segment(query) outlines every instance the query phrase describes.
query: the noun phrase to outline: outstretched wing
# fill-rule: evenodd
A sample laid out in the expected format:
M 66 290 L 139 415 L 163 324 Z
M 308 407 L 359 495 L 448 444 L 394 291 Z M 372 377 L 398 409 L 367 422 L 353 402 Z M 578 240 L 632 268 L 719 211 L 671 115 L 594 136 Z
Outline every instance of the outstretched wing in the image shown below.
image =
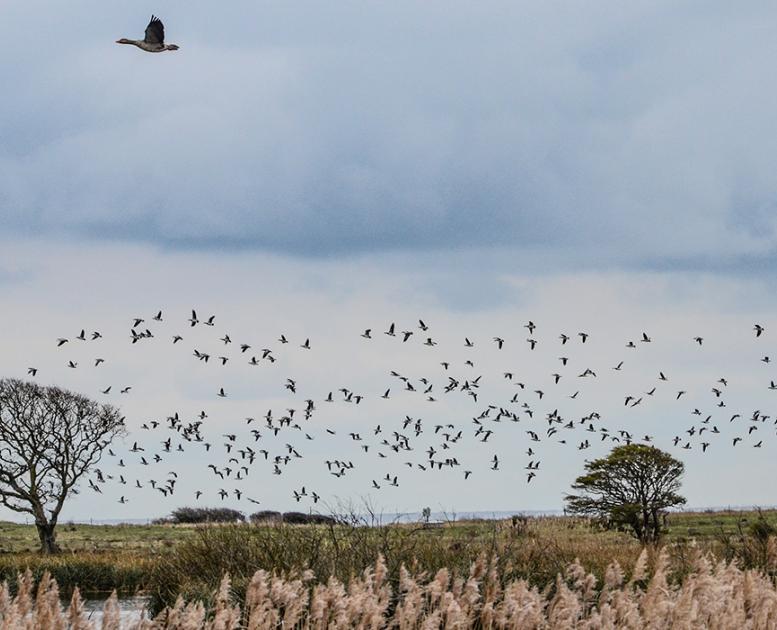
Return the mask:
M 157 17 L 152 15 L 150 22 L 146 28 L 144 41 L 149 44 L 164 44 L 164 27 L 162 21 Z

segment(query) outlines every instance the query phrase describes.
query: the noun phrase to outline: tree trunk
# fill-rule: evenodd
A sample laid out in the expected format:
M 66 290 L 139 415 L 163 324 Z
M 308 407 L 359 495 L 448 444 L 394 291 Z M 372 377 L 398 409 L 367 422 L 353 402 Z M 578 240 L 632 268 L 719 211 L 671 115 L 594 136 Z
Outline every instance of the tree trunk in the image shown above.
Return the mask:
M 643 530 L 639 518 L 637 514 L 633 514 L 631 524 L 635 534 L 638 540 L 643 541 Z
M 61 550 L 56 541 L 55 525 L 45 522 L 36 522 L 36 526 L 41 544 L 40 551 L 44 554 L 58 554 Z
M 652 526 L 653 532 L 653 537 L 654 541 L 658 541 L 660 539 L 662 531 L 661 530 L 661 523 L 659 519 L 658 510 L 654 508 L 651 511 Z

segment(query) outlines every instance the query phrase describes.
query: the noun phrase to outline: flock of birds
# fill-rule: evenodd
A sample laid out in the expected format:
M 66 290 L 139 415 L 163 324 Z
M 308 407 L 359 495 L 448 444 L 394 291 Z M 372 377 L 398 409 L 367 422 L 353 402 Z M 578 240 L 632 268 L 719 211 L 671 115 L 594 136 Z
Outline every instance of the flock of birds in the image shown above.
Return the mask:
M 256 472 L 261 465 L 272 475 L 281 476 L 305 455 L 305 445 L 314 440 L 337 440 L 338 447 L 350 446 L 350 450 L 320 462 L 321 472 L 339 480 L 359 469 L 376 469 L 364 459 L 374 457 L 380 471 L 378 475 L 355 474 L 368 492 L 400 486 L 404 470 L 455 473 L 461 481 L 516 465 L 517 456 L 505 463 L 495 451 L 487 460 L 473 461 L 480 448 L 497 450 L 510 442 L 512 453 L 523 451 L 526 460 L 519 462 L 528 484 L 541 473 L 541 451 L 548 443 L 588 450 L 595 441 L 617 444 L 655 441 L 652 435 L 635 435 L 633 429 L 609 427 L 600 412 L 592 411 L 573 418 L 559 412 L 559 396 L 578 401 L 587 383 L 603 378 L 602 367 L 581 364 L 575 348 L 593 343 L 589 332 L 560 333 L 555 341 L 539 337 L 534 321 L 526 323 L 525 356 L 536 356 L 540 348 L 551 347 L 559 368 L 544 379 L 545 387 L 517 378 L 518 370 L 480 374 L 473 337 L 463 337 L 458 351 L 472 358 L 455 362 L 444 358 L 455 348 L 443 347 L 423 319 L 410 328 L 400 328 L 393 322 L 381 330 L 369 328 L 357 332 L 363 344 L 379 343 L 378 351 L 385 355 L 385 343 L 433 348 L 435 372 L 416 378 L 396 369 L 388 372 L 386 384 L 366 392 L 344 385 L 307 397 L 299 379 L 287 374 L 277 375 L 276 361 L 287 352 L 316 353 L 315 343 L 308 337 L 294 340 L 281 333 L 273 343 L 257 346 L 218 330 L 215 315 L 202 317 L 194 309 L 186 322 L 179 321 L 179 331 L 163 330 L 168 323 L 161 310 L 152 316 L 132 318 L 127 339 L 133 347 L 156 342 L 183 349 L 187 344 L 187 328 L 212 329 L 207 346 L 190 347 L 191 360 L 211 366 L 243 364 L 248 370 L 260 365 L 271 366 L 281 395 L 293 401 L 288 407 L 245 418 L 241 429 L 225 430 L 222 421 L 210 422 L 206 409 L 189 418 L 177 412 L 143 423 L 124 453 L 114 444 L 88 482 L 91 490 L 100 494 L 109 482 L 137 490 L 150 490 L 169 497 L 178 491 L 178 473 L 173 469 L 173 454 L 182 453 L 203 465 L 214 483 L 193 491 L 191 498 L 224 501 L 232 497 L 258 504 Z M 671 439 L 674 448 L 705 452 L 728 432 L 728 444 L 734 448 L 743 442 L 760 449 L 777 420 L 759 410 L 746 413 L 727 410 L 728 378 L 720 378 L 709 384 L 709 408 L 691 408 L 689 425 Z M 414 409 L 388 423 L 363 423 L 363 428 L 347 432 L 316 417 L 322 406 L 378 404 L 402 396 Z M 623 406 L 632 409 L 658 397 L 682 405 L 688 391 L 671 387 L 668 375 L 661 371 L 643 392 L 623 395 Z M 416 416 L 419 403 L 434 403 L 449 396 L 463 396 L 469 405 L 456 404 L 461 417 L 433 423 Z M 103 333 L 82 329 L 76 336 L 57 338 L 58 354 L 77 344 L 101 346 Z M 311 490 L 310 483 L 290 490 L 290 499 L 313 504 L 320 502 L 322 490 Z M 483 385 L 488 380 L 510 388 L 511 395 L 501 400 L 485 399 Z M 95 394 L 103 397 L 131 395 L 131 384 L 108 385 Z M 646 332 L 624 344 L 628 352 L 654 342 Z M 159 472 L 133 478 L 124 473 L 130 463 Z M 502 336 L 489 339 L 495 351 L 509 353 L 514 347 Z M 505 434 L 504 423 L 522 424 L 522 438 Z M 219 384 L 212 392 L 214 400 L 230 397 L 228 386 Z M 88 367 L 100 370 L 105 358 L 91 355 Z M 83 362 L 65 357 L 61 360 L 72 370 L 81 369 Z M 764 327 L 756 323 L 752 333 L 758 344 L 765 334 Z M 573 380 L 573 393 L 549 389 Z M 624 360 L 607 368 L 614 374 L 624 371 Z M 128 503 L 129 491 L 120 490 L 119 503 Z M 695 336 L 688 344 L 702 347 L 705 339 Z M 27 373 L 34 378 L 40 370 L 30 366 Z M 777 390 L 773 380 L 764 389 Z M 759 360 L 768 365 L 768 355 Z
M 375 423 L 343 435 L 354 450 L 322 461 L 322 472 L 339 479 L 354 473 L 365 457 L 373 457 L 385 467 L 385 474 L 362 476 L 369 491 L 400 486 L 404 467 L 427 472 L 454 472 L 464 481 L 484 471 L 499 471 L 505 464 L 496 452 L 485 461 L 473 462 L 467 442 L 487 444 L 503 440 L 503 423 L 523 424 L 524 477 L 529 484 L 541 471 L 540 448 L 551 443 L 589 449 L 594 441 L 616 444 L 654 441 L 651 435 L 636 436 L 631 429 L 609 427 L 597 410 L 573 418 L 563 416 L 557 405 L 558 392 L 517 379 L 517 370 L 490 374 L 476 374 L 474 357 L 459 364 L 441 357 L 436 373 L 416 378 L 395 369 L 388 374 L 390 381 L 371 393 L 345 386 L 336 387 L 319 398 L 305 395 L 298 378 L 284 375 L 281 393 L 295 401 L 289 407 L 246 418 L 243 430 L 212 434 L 205 409 L 191 418 L 177 412 L 142 423 L 140 430 L 149 435 L 135 438 L 124 453 L 114 444 L 106 453 L 115 466 L 95 469 L 88 483 L 91 490 L 102 494 L 107 483 L 174 496 L 178 490 L 179 473 L 169 469 L 172 454 L 199 450 L 215 460 L 205 465 L 214 484 L 193 491 L 192 498 L 233 498 L 260 504 L 253 478 L 258 465 L 264 464 L 273 475 L 281 476 L 303 456 L 306 441 L 334 439 L 338 427 L 316 422 L 321 405 L 356 405 L 405 395 L 416 410 L 418 402 L 434 403 L 446 396 L 464 396 L 471 405 L 457 418 L 431 423 L 412 413 L 397 418 L 390 425 Z M 743 443 L 760 449 L 777 420 L 758 409 L 746 412 L 726 411 L 728 379 L 723 376 L 710 385 L 709 409 L 691 408 L 689 425 L 670 440 L 674 448 L 707 452 L 725 431 L 731 448 Z M 190 347 L 193 361 L 220 366 L 241 362 L 249 368 L 274 365 L 282 352 L 316 352 L 310 337 L 293 341 L 281 333 L 273 343 L 258 347 L 243 341 L 234 341 L 227 332 L 216 332 L 216 315 L 201 316 L 194 310 L 182 327 L 215 329 L 210 347 Z M 574 345 L 591 343 L 589 332 L 559 333 L 554 344 L 559 368 L 550 375 L 551 388 L 573 379 L 577 386 L 564 396 L 577 401 L 587 381 L 602 378 L 601 368 L 576 364 Z M 402 328 L 392 322 L 382 329 L 368 328 L 358 332 L 364 344 L 387 338 L 398 344 L 417 344 L 444 352 L 428 325 L 420 318 L 412 327 Z M 128 340 L 133 346 L 163 340 L 178 348 L 186 345 L 185 328 L 169 335 L 158 330 L 167 322 L 161 310 L 152 316 L 132 318 Z M 681 404 L 688 391 L 666 385 L 671 379 L 661 370 L 643 391 L 623 395 L 623 407 L 636 408 L 654 398 L 660 392 Z M 165 43 L 164 24 L 153 15 L 141 40 L 121 38 L 115 43 L 132 45 L 152 53 L 178 50 L 180 46 Z M 83 329 L 76 335 L 55 340 L 61 352 L 79 343 L 98 344 L 104 339 L 101 332 Z M 512 394 L 501 401 L 484 398 L 482 384 L 492 377 L 510 385 Z M 290 499 L 319 503 L 322 495 L 307 485 L 291 489 Z M 526 322 L 525 348 L 535 353 L 540 345 L 535 322 Z M 133 385 L 106 385 L 96 393 L 103 397 L 131 395 Z M 160 471 L 142 478 L 125 475 L 129 463 Z M 629 351 L 654 341 L 646 332 L 624 344 Z M 499 351 L 510 352 L 507 339 L 494 335 L 489 342 Z M 223 384 L 213 391 L 214 398 L 229 398 L 229 388 Z M 72 370 L 82 369 L 85 362 L 70 357 L 65 364 Z M 751 334 L 759 341 L 765 334 L 765 327 L 755 323 Z M 476 347 L 476 340 L 464 336 L 460 347 L 470 350 Z M 98 356 L 89 359 L 89 367 L 99 369 L 106 361 Z M 701 348 L 705 338 L 696 335 L 689 342 Z M 620 361 L 609 368 L 621 373 L 626 362 Z M 28 376 L 37 377 L 38 367 L 28 367 Z M 125 505 L 129 492 L 125 491 L 117 501 Z M 777 391 L 774 380 L 764 387 Z M 768 355 L 759 360 L 768 365 Z

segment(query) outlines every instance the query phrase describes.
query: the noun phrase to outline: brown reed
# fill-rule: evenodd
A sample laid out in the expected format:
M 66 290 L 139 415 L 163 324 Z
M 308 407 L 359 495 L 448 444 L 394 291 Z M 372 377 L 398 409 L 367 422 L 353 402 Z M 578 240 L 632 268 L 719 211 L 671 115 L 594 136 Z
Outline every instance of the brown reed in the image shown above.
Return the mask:
M 312 571 L 280 576 L 263 570 L 255 572 L 248 585 L 242 606 L 232 599 L 229 575 L 224 576 L 209 611 L 201 601 L 186 602 L 181 598 L 154 618 L 131 621 L 126 630 L 218 630 L 296 628 L 303 630 L 396 628 L 402 630 L 463 629 L 654 629 L 673 628 L 726 630 L 738 628 L 755 630 L 777 628 L 777 585 L 769 574 L 759 569 L 743 569 L 735 562 L 718 561 L 710 554 L 691 548 L 690 568 L 679 581 L 670 580 L 670 554 L 665 547 L 649 562 L 647 548 L 641 552 L 628 581 L 617 559 L 609 564 L 602 584 L 577 561 L 568 565 L 564 573 L 558 575 L 552 587 L 539 590 L 523 578 L 505 582 L 499 574 L 498 561 L 483 554 L 471 565 L 467 574 L 457 577 L 445 567 L 433 574 L 413 573 L 402 565 L 396 590 L 387 580 L 388 570 L 383 557 L 346 584 L 334 577 L 315 584 Z M 76 589 L 66 610 L 61 607 L 57 583 L 48 574 L 38 581 L 37 592 L 30 570 L 18 576 L 17 593 L 12 596 L 7 582 L 0 589 L 0 629 L 5 630 L 96 630 L 96 626 L 86 618 L 80 594 Z M 116 593 L 107 600 L 101 625 L 102 630 L 121 629 Z M 769 540 L 769 563 L 772 570 L 777 566 L 777 540 Z

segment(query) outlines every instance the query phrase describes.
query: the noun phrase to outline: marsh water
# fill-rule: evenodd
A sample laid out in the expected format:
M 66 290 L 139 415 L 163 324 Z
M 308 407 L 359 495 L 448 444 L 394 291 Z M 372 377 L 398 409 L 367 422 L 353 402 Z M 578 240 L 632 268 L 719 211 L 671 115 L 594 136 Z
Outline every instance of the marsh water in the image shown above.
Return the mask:
M 122 626 L 127 623 L 140 620 L 143 615 L 148 616 L 146 610 L 149 603 L 149 598 L 145 596 L 119 596 L 118 601 Z M 103 608 L 110 594 L 100 593 L 90 593 L 88 594 L 83 594 L 85 615 L 98 627 L 100 627 L 103 615 Z M 63 598 L 62 604 L 65 609 L 70 605 L 70 598 Z

